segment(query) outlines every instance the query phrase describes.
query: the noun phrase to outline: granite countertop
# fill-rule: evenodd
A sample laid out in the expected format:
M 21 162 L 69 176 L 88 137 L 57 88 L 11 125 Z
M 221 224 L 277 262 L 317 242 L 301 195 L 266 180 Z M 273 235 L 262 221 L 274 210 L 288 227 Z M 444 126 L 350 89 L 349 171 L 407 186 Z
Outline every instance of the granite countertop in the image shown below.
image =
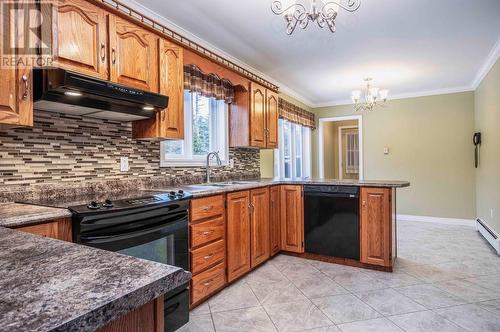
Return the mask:
M 376 187 L 399 188 L 409 187 L 410 183 L 406 181 L 398 181 L 354 180 L 317 179 L 297 179 L 263 178 L 263 179 L 252 181 L 228 181 L 235 183 L 229 186 L 219 186 L 207 184 L 203 184 L 187 185 L 174 188 L 177 189 L 182 189 L 193 194 L 193 198 L 197 198 L 234 191 L 246 190 L 265 186 L 285 184 L 298 185 L 331 185 L 348 186 L 371 187 Z M 169 188 L 164 191 L 169 191 L 172 189 Z M 158 191 L 163 189 L 154 189 Z
M 192 193 L 194 198 L 198 198 L 217 194 L 221 194 L 234 191 L 247 190 L 264 186 L 284 184 L 301 185 L 313 184 L 322 185 L 360 186 L 371 187 L 378 187 L 401 188 L 410 186 L 410 183 L 406 181 L 385 181 L 363 180 L 364 181 L 352 180 L 316 179 L 297 179 L 263 178 L 263 179 L 252 181 L 229 181 L 233 183 L 229 186 L 218 186 L 207 184 L 200 184 L 179 186 L 164 188 L 152 188 L 140 193 L 134 192 L 135 195 L 145 195 L 149 192 L 157 192 L 161 191 L 166 192 L 173 190 L 183 189 L 184 191 Z M 65 217 L 71 217 L 71 213 L 68 209 L 47 207 L 27 204 L 13 203 L 0 204 L 0 226 L 13 228 L 15 227 L 26 226 Z M 92 197 L 89 197 L 85 200 L 90 201 Z
M 184 284 L 190 280 L 190 274 L 179 268 L 80 245 L 33 235 L 0 227 L 0 331 L 92 331 L 123 315 L 151 301 L 161 295 Z
M 71 212 L 67 209 L 55 208 L 34 205 L 14 203 L 4 203 L 0 205 L 0 226 L 7 227 L 12 227 L 27 226 L 61 218 L 68 218 L 72 216 Z

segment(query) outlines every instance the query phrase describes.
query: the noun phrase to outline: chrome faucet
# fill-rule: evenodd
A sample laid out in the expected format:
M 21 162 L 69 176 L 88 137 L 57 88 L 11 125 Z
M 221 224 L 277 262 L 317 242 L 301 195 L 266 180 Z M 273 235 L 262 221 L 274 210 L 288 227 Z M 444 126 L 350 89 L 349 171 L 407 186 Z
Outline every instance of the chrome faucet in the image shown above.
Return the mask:
M 217 165 L 220 166 L 222 165 L 222 162 L 219 156 L 219 151 L 213 152 L 208 153 L 206 160 L 206 183 L 210 183 L 210 161 L 214 156 L 216 159 Z

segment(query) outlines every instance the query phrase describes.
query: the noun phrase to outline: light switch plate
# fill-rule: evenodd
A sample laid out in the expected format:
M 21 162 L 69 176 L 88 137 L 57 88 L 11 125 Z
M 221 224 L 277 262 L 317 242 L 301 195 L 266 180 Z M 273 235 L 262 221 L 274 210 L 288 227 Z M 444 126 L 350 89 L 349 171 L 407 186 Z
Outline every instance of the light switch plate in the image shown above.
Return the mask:
M 384 147 L 384 154 L 388 155 L 389 153 L 389 148 L 388 147 Z
M 129 164 L 128 157 L 120 157 L 120 171 L 123 172 L 128 172 L 129 170 Z

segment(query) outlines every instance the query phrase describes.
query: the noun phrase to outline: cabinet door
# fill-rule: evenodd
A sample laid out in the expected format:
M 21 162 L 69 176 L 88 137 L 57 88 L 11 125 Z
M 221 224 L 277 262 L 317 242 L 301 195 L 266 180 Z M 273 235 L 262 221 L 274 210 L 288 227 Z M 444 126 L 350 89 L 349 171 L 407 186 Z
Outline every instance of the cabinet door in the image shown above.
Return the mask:
M 109 79 L 107 56 L 107 36 L 106 11 L 86 1 L 80 0 L 59 0 L 55 20 L 57 29 L 57 33 L 54 37 L 54 53 L 57 66 L 86 75 L 93 76 L 105 79 Z
M 160 133 L 161 137 L 172 139 L 184 139 L 184 80 L 183 57 L 183 51 L 182 47 L 162 39 L 160 39 L 160 93 L 169 97 L 169 103 L 168 108 L 161 112 Z
M 270 256 L 269 224 L 269 189 L 266 187 L 252 190 L 251 193 L 251 264 L 252 268 L 266 261 Z
M 274 186 L 270 188 L 270 222 L 269 220 L 270 228 L 270 254 L 273 255 L 277 254 L 281 249 L 280 226 L 280 186 Z
M 33 126 L 32 99 L 32 68 L 29 66 L 19 65 L 15 67 L 4 66 L 0 71 L 0 124 L 29 126 Z M 16 45 L 10 38 L 15 38 L 18 40 L 24 40 L 24 30 L 20 27 L 24 26 L 19 22 L 23 17 L 19 15 L 9 15 L 12 13 L 7 9 L 8 3 L 4 7 L 3 3 L 0 7 L 0 15 L 3 26 L 0 37 L 0 49 L 4 56 L 4 42 Z M 8 54 L 9 57 L 17 59 L 20 54 Z M 25 3 L 29 3 L 26 1 L 21 1 L 15 5 Z M 21 10 L 16 13 L 24 13 Z
M 266 148 L 266 136 L 265 132 L 266 122 L 266 93 L 265 88 L 257 84 L 252 82 L 250 85 L 251 94 L 250 97 L 250 145 L 253 147 L 257 147 Z
M 304 253 L 304 233 L 303 210 L 302 186 L 292 185 L 282 185 L 281 191 L 281 250 L 300 253 Z
M 158 37 L 154 34 L 130 22 L 119 17 L 110 15 L 109 33 L 110 37 L 110 71 L 111 81 L 135 88 L 158 93 Z
M 278 116 L 279 118 L 278 109 L 278 94 L 272 91 L 266 89 L 266 148 L 278 148 Z
M 360 223 L 361 243 L 361 262 L 374 265 L 387 266 L 391 266 L 391 214 L 390 189 L 386 188 L 361 188 L 361 219 Z
M 250 196 L 248 191 L 229 193 L 227 196 L 227 230 L 226 234 L 227 242 L 227 270 L 229 282 L 235 279 L 249 271 L 251 267 L 250 246 L 250 217 L 249 212 Z

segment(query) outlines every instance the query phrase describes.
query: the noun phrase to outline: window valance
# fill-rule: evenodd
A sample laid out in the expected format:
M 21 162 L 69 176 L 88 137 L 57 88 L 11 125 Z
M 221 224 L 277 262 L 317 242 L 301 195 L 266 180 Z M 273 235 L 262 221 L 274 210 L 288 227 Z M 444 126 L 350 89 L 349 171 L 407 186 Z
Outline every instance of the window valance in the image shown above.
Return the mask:
M 307 111 L 300 107 L 281 98 L 279 98 L 279 102 L 278 106 L 279 112 L 279 117 L 287 120 L 291 122 L 299 124 L 314 129 L 316 128 L 315 121 L 315 115 L 312 113 Z
M 220 79 L 216 74 L 205 74 L 195 65 L 184 65 L 184 89 L 194 92 L 200 93 L 203 96 L 208 97 L 212 97 L 218 100 L 224 100 L 225 103 L 232 103 L 234 99 L 234 89 L 230 82 L 225 80 Z

